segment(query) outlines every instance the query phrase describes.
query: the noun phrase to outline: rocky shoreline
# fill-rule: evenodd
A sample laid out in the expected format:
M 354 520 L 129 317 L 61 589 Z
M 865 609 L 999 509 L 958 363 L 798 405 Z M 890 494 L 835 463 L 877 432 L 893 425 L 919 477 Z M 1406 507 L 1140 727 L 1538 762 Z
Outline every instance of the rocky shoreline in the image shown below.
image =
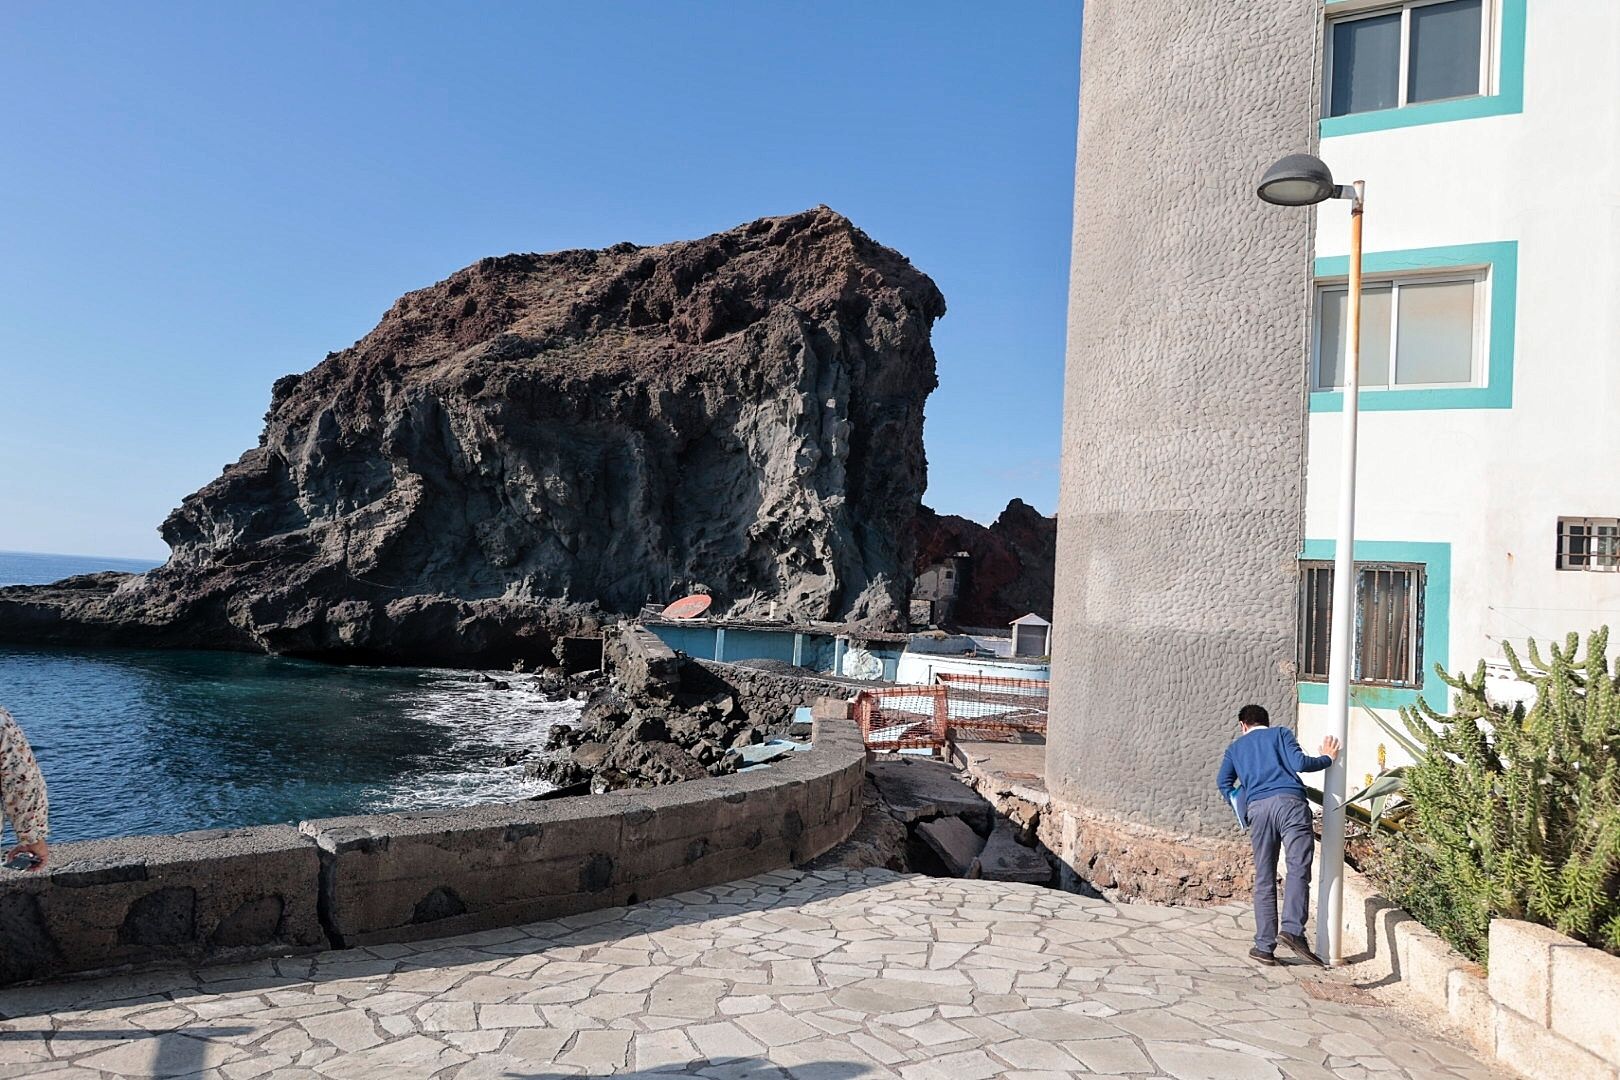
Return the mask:
M 572 678 L 542 675 L 535 688 L 586 702 L 577 723 L 553 727 L 544 746 L 526 755 L 525 773 L 555 786 L 544 798 L 655 786 L 727 774 L 795 752 L 792 746 L 810 736 L 810 723 L 795 721 L 796 711 L 821 699 L 851 697 L 856 685 L 777 661 L 712 662 L 675 652 L 644 627 L 622 622 L 605 633 L 602 668 Z M 1054 862 L 1036 840 L 1037 812 L 1015 823 L 980 794 L 952 765 L 931 759 L 885 754 L 868 756 L 862 820 L 848 840 L 818 858 L 811 866 L 854 868 L 880 866 L 899 871 L 1055 884 Z
M 795 712 L 827 694 L 848 695 L 849 687 L 809 671 L 770 661 L 728 665 L 696 660 L 671 650 L 651 633 L 629 623 L 605 631 L 602 669 L 569 677 L 547 676 L 535 685 L 545 693 L 576 696 L 585 703 L 577 723 L 552 727 L 545 745 L 522 754 L 526 774 L 554 786 L 551 796 L 652 786 L 727 774 L 793 751 L 787 741 L 808 736 L 808 724 L 796 722 Z M 781 746 L 764 747 L 777 739 Z

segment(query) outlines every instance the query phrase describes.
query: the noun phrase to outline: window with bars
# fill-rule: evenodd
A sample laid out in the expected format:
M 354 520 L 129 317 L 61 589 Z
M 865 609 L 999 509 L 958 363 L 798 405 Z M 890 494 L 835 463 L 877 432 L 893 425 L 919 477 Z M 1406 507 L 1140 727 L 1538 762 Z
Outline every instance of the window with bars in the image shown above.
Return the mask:
M 1328 20 L 1325 43 L 1324 115 L 1332 117 L 1489 93 L 1490 83 L 1490 4 L 1483 0 L 1411 0 L 1405 3 L 1382 5 Z
M 1558 521 L 1556 564 L 1558 570 L 1609 572 L 1620 571 L 1620 518 L 1588 518 L 1560 517 Z
M 1357 563 L 1357 602 L 1352 682 L 1419 689 L 1423 681 L 1422 629 L 1424 568 L 1421 564 Z M 1333 568 L 1332 562 L 1301 562 L 1299 637 L 1299 678 L 1303 681 L 1327 681 L 1331 643 Z

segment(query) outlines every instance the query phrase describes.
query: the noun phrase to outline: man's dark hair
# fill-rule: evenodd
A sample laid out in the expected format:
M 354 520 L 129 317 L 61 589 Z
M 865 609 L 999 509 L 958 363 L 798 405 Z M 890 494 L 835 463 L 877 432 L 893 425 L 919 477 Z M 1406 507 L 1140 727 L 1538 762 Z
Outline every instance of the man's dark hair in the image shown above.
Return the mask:
M 1254 704 L 1244 705 L 1240 710 L 1238 717 L 1241 724 L 1247 727 L 1270 727 L 1270 721 L 1268 711 L 1261 706 Z

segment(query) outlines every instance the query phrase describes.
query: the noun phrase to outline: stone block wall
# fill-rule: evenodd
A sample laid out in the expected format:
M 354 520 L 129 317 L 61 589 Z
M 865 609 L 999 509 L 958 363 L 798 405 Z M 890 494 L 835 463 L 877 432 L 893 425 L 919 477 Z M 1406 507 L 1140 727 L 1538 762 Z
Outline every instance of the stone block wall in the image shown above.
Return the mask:
M 157 961 L 198 962 L 325 948 L 328 942 L 318 918 L 316 889 L 320 861 L 314 848 L 291 826 L 249 828 L 54 845 L 50 867 L 36 874 L 0 872 L 0 985 L 59 973 Z
M 845 839 L 859 822 L 866 753 L 845 701 L 832 699 L 816 704 L 812 748 L 759 771 L 629 792 L 432 811 L 305 821 L 299 827 L 273 826 L 57 845 L 50 867 L 37 874 L 0 874 L 0 984 L 116 967 L 208 963 L 463 933 L 642 901 L 805 862 Z
M 1544 926 L 1499 918 L 1490 925 L 1488 994 L 1496 1006 L 1494 1018 L 1495 1054 L 1506 1063 L 1530 1075 L 1555 1075 L 1576 1080 L 1620 1080 L 1620 958 L 1585 945 Z
M 1489 944 L 1489 976 L 1405 911 L 1377 893 L 1368 880 L 1353 870 L 1346 870 L 1342 948 L 1347 960 L 1358 965 L 1358 981 L 1399 982 L 1420 1002 L 1457 1026 L 1479 1052 L 1530 1078 L 1557 1077 L 1561 1080 L 1620 1080 L 1620 959 L 1539 925 L 1507 919 L 1492 920 Z
M 682 665 L 679 655 L 655 635 L 641 627 L 631 624 L 623 623 L 606 631 L 603 642 L 602 663 L 619 681 L 624 690 L 633 696 L 666 700 L 678 685 Z
M 796 709 L 812 705 L 819 699 L 826 697 L 846 699 L 854 696 L 856 690 L 834 680 L 807 675 L 788 674 L 730 663 L 693 659 L 691 664 L 712 676 L 733 693 L 739 706 L 751 721 L 760 726 L 783 727 L 791 720 Z

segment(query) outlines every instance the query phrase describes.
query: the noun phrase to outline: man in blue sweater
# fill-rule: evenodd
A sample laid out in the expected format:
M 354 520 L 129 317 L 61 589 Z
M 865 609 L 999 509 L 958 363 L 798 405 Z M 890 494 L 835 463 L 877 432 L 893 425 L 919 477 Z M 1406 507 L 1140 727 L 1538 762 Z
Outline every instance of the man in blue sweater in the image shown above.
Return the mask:
M 1240 736 L 1226 749 L 1216 781 L 1222 797 L 1234 806 L 1240 822 L 1249 828 L 1255 863 L 1254 901 L 1256 926 L 1255 945 L 1248 955 L 1263 964 L 1276 965 L 1275 946 L 1278 940 L 1276 881 L 1279 848 L 1286 854 L 1287 874 L 1280 940 L 1311 963 L 1326 966 L 1304 938 L 1314 847 L 1312 817 L 1298 773 L 1326 770 L 1338 755 L 1341 743 L 1331 735 L 1322 739 L 1320 757 L 1305 756 L 1292 730 L 1271 728 L 1267 710 L 1251 703 L 1239 711 Z

